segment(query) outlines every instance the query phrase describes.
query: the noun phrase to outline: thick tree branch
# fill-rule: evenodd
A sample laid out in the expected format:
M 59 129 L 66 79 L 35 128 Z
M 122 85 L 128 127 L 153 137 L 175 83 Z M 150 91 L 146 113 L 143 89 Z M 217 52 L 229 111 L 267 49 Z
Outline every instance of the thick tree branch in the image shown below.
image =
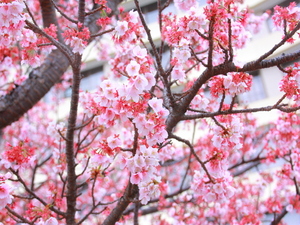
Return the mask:
M 58 50 L 54 50 L 48 55 L 42 65 L 38 68 L 33 70 L 23 84 L 20 85 L 13 90 L 9 94 L 0 97 L 0 129 L 5 127 L 18 120 L 42 98 L 43 98 L 48 91 L 57 83 L 60 81 L 62 76 L 67 69 L 70 64 L 67 58 Z M 100 14 L 96 13 L 92 15 L 85 18 L 85 26 L 89 27 L 91 33 L 97 33 L 99 30 L 99 26 L 97 26 L 95 22 L 100 16 Z M 114 13 L 118 12 L 116 7 L 120 0 L 108 0 L 108 5 L 113 7 L 111 8 Z M 56 22 L 51 20 L 56 17 L 49 18 L 48 19 L 46 15 L 44 22 L 45 26 Z M 52 15 L 50 12 L 48 16 Z
M 176 109 L 173 113 L 168 116 L 166 124 L 166 128 L 169 133 L 183 117 L 189 106 L 192 100 L 195 96 L 199 90 L 211 77 L 222 74 L 226 74 L 229 72 L 249 72 L 261 69 L 272 67 L 289 62 L 293 61 L 300 58 L 300 51 L 296 51 L 296 52 L 279 56 L 275 58 L 262 60 L 261 62 L 254 61 L 247 63 L 241 68 L 237 67 L 231 62 L 224 63 L 214 67 L 212 75 L 210 74 L 208 69 L 204 71 L 194 83 L 192 87 L 187 92 L 188 94 L 182 98 L 180 104 L 177 105 Z M 290 111 L 289 109 L 282 106 L 277 106 L 276 108 L 284 112 Z M 259 110 L 262 111 L 267 111 L 272 110 L 267 107 L 266 110 Z M 184 119 L 189 119 L 186 115 Z
M 280 224 L 280 223 L 283 218 L 288 212 L 285 208 L 284 208 L 282 212 L 278 215 L 276 217 L 272 222 L 271 225 L 276 225 Z
M 71 225 L 75 224 L 76 203 L 77 193 L 77 182 L 76 184 L 77 177 L 75 172 L 75 168 L 76 164 L 75 164 L 74 141 L 74 133 L 76 126 L 77 115 L 79 98 L 80 75 L 81 59 L 81 55 L 76 54 L 75 58 L 75 62 L 72 64 L 73 76 L 72 90 L 71 103 L 66 138 L 66 151 L 67 173 L 67 201 L 66 224 Z
M 137 185 L 133 185 L 130 183 L 129 183 L 126 188 L 124 195 L 120 199 L 117 205 L 108 216 L 105 220 L 102 225 L 112 225 L 116 223 L 121 217 L 123 214 L 123 213 L 131 202 L 136 196 L 138 192 L 138 188 Z
M 82 55 L 78 53 L 74 56 L 75 60 L 71 62 L 71 64 L 73 75 L 72 90 L 70 110 L 69 114 L 67 130 L 66 137 L 66 150 L 67 176 L 67 194 L 66 198 L 67 200 L 66 223 L 69 225 L 75 224 L 76 203 L 77 195 L 77 178 L 75 170 L 76 165 L 75 160 L 74 137 L 74 133 L 76 129 L 77 116 L 78 112 L 79 98 L 79 94 L 81 77 L 81 73 Z M 84 24 L 85 4 L 85 0 L 80 0 L 78 8 L 78 21 Z
M 166 130 L 170 133 L 172 130 L 181 119 L 187 110 L 192 100 L 195 96 L 199 90 L 211 77 L 222 74 L 226 74 L 229 72 L 248 72 L 280 65 L 289 62 L 293 61 L 300 58 L 300 51 L 284 55 L 275 58 L 269 59 L 265 59 L 271 55 L 290 38 L 300 29 L 300 24 L 299 22 L 293 31 L 292 31 L 282 40 L 269 51 L 260 57 L 256 60 L 245 64 L 242 68 L 237 67 L 231 61 L 212 67 L 212 62 L 208 61 L 208 67 L 199 77 L 195 82 L 188 92 L 189 94 L 182 98 L 181 103 L 176 106 L 176 110 L 174 113 L 170 113 L 166 123 Z M 214 44 L 210 42 L 210 52 Z M 209 34 L 213 32 L 213 28 L 210 27 Z M 213 40 L 210 36 L 209 40 Z M 213 22 L 211 20 L 210 26 Z M 209 51 L 209 57 L 211 54 Z
M 141 213 L 143 215 L 144 215 L 156 212 L 158 211 L 159 207 L 153 206 L 155 207 L 149 207 L 149 205 L 145 206 L 145 209 L 143 209 L 143 205 L 140 205 Z M 187 186 L 187 187 L 180 189 L 170 194 L 168 194 L 164 195 L 164 198 L 167 199 L 175 197 L 190 189 L 190 186 Z M 133 212 L 134 212 L 135 208 L 134 204 L 133 206 L 131 206 L 127 209 L 124 211 L 123 215 L 128 215 Z M 151 199 L 153 200 L 149 201 L 149 204 L 159 202 L 160 198 L 155 198 L 157 199 Z

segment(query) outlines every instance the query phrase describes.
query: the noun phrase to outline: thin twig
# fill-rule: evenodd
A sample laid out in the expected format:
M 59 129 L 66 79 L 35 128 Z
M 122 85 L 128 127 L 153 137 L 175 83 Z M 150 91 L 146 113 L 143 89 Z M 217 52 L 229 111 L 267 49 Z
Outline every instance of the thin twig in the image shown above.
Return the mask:
M 73 19 L 68 16 L 62 11 L 61 11 L 54 1 L 55 0 L 51 0 L 52 3 L 56 10 L 65 18 L 71 22 L 75 24 L 78 24 L 78 21 L 74 19 Z
M 215 181 L 211 176 L 205 165 L 202 161 L 198 156 L 195 151 L 193 146 L 192 145 L 189 141 L 182 138 L 171 133 L 169 134 L 169 138 L 173 138 L 181 142 L 186 144 L 190 149 L 192 153 L 196 159 L 200 164 L 202 168 L 205 172 L 207 176 L 210 181 L 210 182 L 215 183 Z
M 103 31 L 99 32 L 95 34 L 90 35 L 91 38 L 93 38 L 104 35 L 105 34 L 111 32 L 115 30 L 115 28 L 113 28 Z
M 24 217 L 19 214 L 18 213 L 7 206 L 4 208 L 11 214 L 16 217 L 21 221 L 24 223 L 32 225 L 35 223 L 31 222 Z
M 277 109 L 277 110 L 290 113 L 290 112 L 294 112 L 300 109 L 300 106 L 292 107 L 287 107 L 287 104 L 279 104 L 281 105 L 273 106 L 269 106 L 257 108 L 238 109 L 234 110 L 227 110 L 223 111 L 202 113 L 191 115 L 185 115 L 180 118 L 180 121 L 197 119 L 204 118 L 212 117 L 222 115 L 236 114 L 247 113 L 262 112 L 266 112 Z
M 53 206 L 51 206 L 38 196 L 32 191 L 29 188 L 26 184 L 25 182 L 18 173 L 18 172 L 14 170 L 11 168 L 10 167 L 10 171 L 17 177 L 18 181 L 22 184 L 26 191 L 26 192 L 32 196 L 45 206 L 49 206 L 49 210 L 50 209 L 54 212 L 58 214 L 58 215 L 65 216 L 65 213 L 57 209 Z
M 34 17 L 32 13 L 31 12 L 31 11 L 28 6 L 26 2 L 27 1 L 23 1 L 24 5 L 25 3 L 26 9 L 32 20 L 34 24 L 34 25 L 38 27 L 38 26 L 37 22 L 36 22 Z

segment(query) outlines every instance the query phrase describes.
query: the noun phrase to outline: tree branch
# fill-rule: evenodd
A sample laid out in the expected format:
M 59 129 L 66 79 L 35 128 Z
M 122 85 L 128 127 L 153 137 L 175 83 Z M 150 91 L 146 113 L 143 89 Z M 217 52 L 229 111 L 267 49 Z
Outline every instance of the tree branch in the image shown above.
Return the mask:
M 8 94 L 0 97 L 0 129 L 5 127 L 16 121 L 21 117 L 39 101 L 55 84 L 59 82 L 62 76 L 67 69 L 70 64 L 65 56 L 58 50 L 53 50 L 46 58 L 42 65 L 29 73 L 28 79 L 24 81 L 25 82 L 14 89 Z M 99 26 L 97 26 L 95 22 L 101 15 L 96 13 L 92 15 L 85 18 L 85 26 L 89 27 L 91 33 L 97 33 L 99 30 Z M 116 6 L 121 0 L 108 0 L 109 5 Z M 44 24 L 50 24 L 55 23 L 46 16 Z M 115 12 L 117 9 L 113 7 L 110 8 Z M 53 19 L 54 17 L 50 17 Z
M 138 187 L 137 185 L 133 185 L 130 183 L 129 183 L 126 188 L 124 195 L 120 199 L 117 205 L 111 212 L 102 224 L 103 225 L 113 225 L 120 219 L 128 205 L 130 204 L 132 199 L 134 199 L 134 198 L 138 192 Z

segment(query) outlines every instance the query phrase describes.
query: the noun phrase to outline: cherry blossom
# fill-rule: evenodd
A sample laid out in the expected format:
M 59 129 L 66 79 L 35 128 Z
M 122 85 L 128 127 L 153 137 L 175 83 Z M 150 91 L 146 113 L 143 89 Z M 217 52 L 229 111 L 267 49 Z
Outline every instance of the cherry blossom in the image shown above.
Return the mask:
M 211 94 L 216 97 L 224 93 L 227 93 L 231 95 L 235 95 L 243 93 L 250 90 L 252 82 L 252 78 L 253 77 L 248 74 L 244 73 L 231 73 L 224 77 L 220 77 L 222 76 L 215 77 L 210 80 L 209 85 L 211 88 Z
M 125 33 L 128 29 L 128 23 L 125 21 L 118 21 L 117 24 L 116 28 L 115 26 L 116 34 L 119 36 L 121 36 L 125 34 Z
M 182 10 L 188 10 L 196 4 L 196 0 L 190 0 L 186 1 L 180 0 L 175 0 L 174 2 L 177 7 Z
M 131 76 L 138 75 L 140 69 L 140 65 L 135 61 L 131 60 L 129 64 L 126 67 L 126 71 L 130 77 Z
M 11 193 L 13 189 L 10 185 L 6 183 L 6 180 L 10 178 L 11 176 L 11 174 L 6 173 L 8 174 L 2 175 L 0 177 L 0 209 L 3 210 L 7 204 L 11 204 L 13 199 Z

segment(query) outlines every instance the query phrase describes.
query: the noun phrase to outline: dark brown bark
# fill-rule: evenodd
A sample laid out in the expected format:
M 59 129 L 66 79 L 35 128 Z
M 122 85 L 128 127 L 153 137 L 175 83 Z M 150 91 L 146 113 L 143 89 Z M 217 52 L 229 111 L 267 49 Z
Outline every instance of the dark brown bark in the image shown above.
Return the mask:
M 212 57 L 209 52 L 208 60 L 208 67 L 199 77 L 195 82 L 191 88 L 187 92 L 188 94 L 177 103 L 173 106 L 171 105 L 169 106 L 170 112 L 166 122 L 166 130 L 170 133 L 177 123 L 181 120 L 188 108 L 191 102 L 200 89 L 208 80 L 214 76 L 222 74 L 226 74 L 229 72 L 248 72 L 257 70 L 277 66 L 289 62 L 293 61 L 300 58 L 300 50 L 293 53 L 284 55 L 275 58 L 269 59 L 265 59 L 270 56 L 300 29 L 300 23 L 298 23 L 296 27 L 290 33 L 271 49 L 256 60 L 245 64 L 242 68 L 236 67 L 232 61 L 226 61 L 222 64 L 216 66 L 212 66 L 210 61 Z M 209 47 L 209 51 L 211 53 L 213 46 L 211 43 Z M 209 30 L 209 34 L 213 34 L 213 29 Z M 212 36 L 208 39 L 211 40 Z
M 102 224 L 103 225 L 114 225 L 121 217 L 128 206 L 136 197 L 138 192 L 138 188 L 137 185 L 132 185 L 134 184 L 129 183 L 127 187 L 123 196 L 124 197 L 121 197 L 117 205 L 111 212 Z
M 0 98 L 0 128 L 3 128 L 8 125 L 17 120 L 25 113 L 30 109 L 46 94 L 55 83 L 59 82 L 61 77 L 68 67 L 69 63 L 65 56 L 58 50 L 54 50 L 46 59 L 41 67 L 32 71 L 29 75 L 29 78 L 21 85 L 17 87 L 10 93 Z
M 286 209 L 283 209 L 283 211 L 275 217 L 271 224 L 272 225 L 278 225 L 281 221 L 283 218 L 288 212 Z
M 77 179 L 75 171 L 75 167 L 76 167 L 75 163 L 74 142 L 74 133 L 76 125 L 77 116 L 79 99 L 80 75 L 81 59 L 81 55 L 76 54 L 74 64 L 72 62 L 73 79 L 72 88 L 72 92 L 70 110 L 68 121 L 67 133 L 66 136 L 66 151 L 67 173 L 67 205 L 66 220 L 66 224 L 71 225 L 75 224 L 76 203 L 77 195 Z
M 42 65 L 42 66 L 30 72 L 28 79 L 22 84 L 18 86 L 8 94 L 0 97 L 0 129 L 5 127 L 16 121 L 21 117 L 41 99 L 42 99 L 53 86 L 60 81 L 62 76 L 70 64 L 67 58 L 58 50 L 54 50 L 45 60 Z M 56 24 L 56 19 L 53 15 L 54 11 L 52 6 L 49 6 L 49 1 L 45 0 L 41 0 L 41 4 L 43 16 L 44 25 L 47 26 L 52 23 Z M 100 17 L 100 13 L 97 13 L 85 18 L 85 25 L 88 26 L 92 34 L 97 32 L 99 28 L 94 22 Z M 116 6 L 122 1 L 120 0 L 109 0 L 108 4 L 112 9 L 113 12 L 117 12 Z
M 44 27 L 48 27 L 52 24 L 58 25 L 57 19 L 54 7 L 51 2 L 51 0 L 39 0 L 42 14 L 43 21 L 43 25 Z
M 202 73 L 189 90 L 187 95 L 178 102 L 175 107 L 172 108 L 172 113 L 169 114 L 166 124 L 166 130 L 171 133 L 172 130 L 180 120 L 185 119 L 184 115 L 188 108 L 190 103 L 197 93 L 204 83 L 205 84 L 211 77 L 222 74 L 226 74 L 229 72 L 248 72 L 257 70 L 265 68 L 273 67 L 279 65 L 299 59 L 300 59 L 300 51 L 296 51 L 296 52 L 280 56 L 275 58 L 262 60 L 263 61 L 255 61 L 247 63 L 241 68 L 237 67 L 232 62 L 228 62 L 214 67 L 211 73 L 208 69 Z M 282 112 L 285 109 L 281 108 Z

